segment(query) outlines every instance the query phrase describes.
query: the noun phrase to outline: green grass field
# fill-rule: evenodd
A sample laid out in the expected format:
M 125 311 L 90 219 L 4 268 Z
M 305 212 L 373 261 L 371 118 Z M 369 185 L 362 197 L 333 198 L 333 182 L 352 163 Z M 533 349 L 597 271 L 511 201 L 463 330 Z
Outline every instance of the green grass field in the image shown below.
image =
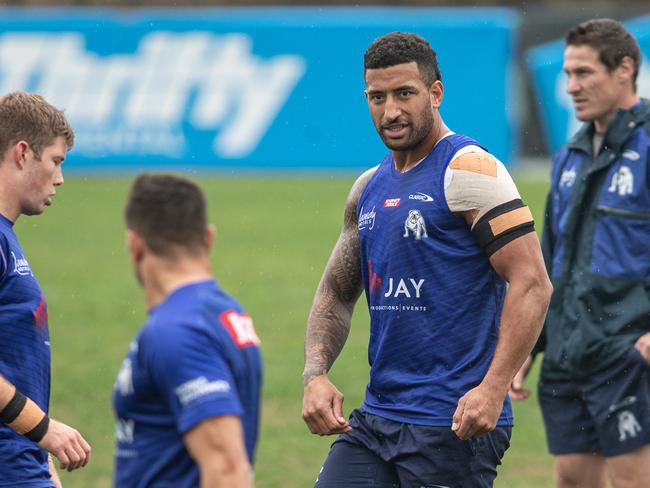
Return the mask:
M 343 203 L 353 178 L 226 178 L 214 177 L 199 179 L 210 201 L 210 219 L 219 229 L 213 259 L 215 273 L 222 286 L 235 295 L 254 318 L 262 340 L 266 366 L 261 434 L 256 467 L 258 488 L 311 487 L 332 440 L 310 435 L 300 416 L 302 389 L 300 380 L 305 322 L 318 280 L 341 226 Z M 70 177 L 44 216 L 20 219 L 16 228 L 32 266 L 48 298 L 53 361 L 51 415 L 78 428 L 94 448 L 91 462 L 85 469 L 61 476 L 65 487 L 110 487 L 114 432 L 111 400 L 112 384 L 129 343 L 145 318 L 144 298 L 133 277 L 126 251 L 122 217 L 123 204 L 130 179 Z M 546 451 L 538 405 L 534 398 L 515 406 L 516 426 L 511 444 L 495 486 L 503 488 L 551 487 L 551 460 Z M 346 413 L 361 403 L 368 372 L 366 350 L 368 335 L 368 317 L 363 298 L 356 309 L 351 334 L 343 353 L 332 370 L 332 379 L 346 396 Z M 518 179 L 520 190 L 540 224 L 546 182 Z

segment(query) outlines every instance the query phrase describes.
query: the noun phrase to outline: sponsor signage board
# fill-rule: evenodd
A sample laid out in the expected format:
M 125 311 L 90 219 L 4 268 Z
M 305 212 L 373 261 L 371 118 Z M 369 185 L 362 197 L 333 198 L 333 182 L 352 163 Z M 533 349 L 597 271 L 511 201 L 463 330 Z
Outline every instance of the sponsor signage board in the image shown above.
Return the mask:
M 516 95 L 511 75 L 518 15 L 507 9 L 371 8 L 258 8 L 160 9 L 119 10 L 103 9 L 59 9 L 43 10 L 5 9 L 0 25 L 0 93 L 19 90 L 42 93 L 52 103 L 65 110 L 76 132 L 76 144 L 68 159 L 66 168 L 129 169 L 155 168 L 287 168 L 320 169 L 331 168 L 364 168 L 378 163 L 386 151 L 372 125 L 364 97 L 363 54 L 374 38 L 394 30 L 416 32 L 428 39 L 438 52 L 445 90 L 442 114 L 451 129 L 475 137 L 499 158 L 510 162 L 517 149 L 513 108 Z

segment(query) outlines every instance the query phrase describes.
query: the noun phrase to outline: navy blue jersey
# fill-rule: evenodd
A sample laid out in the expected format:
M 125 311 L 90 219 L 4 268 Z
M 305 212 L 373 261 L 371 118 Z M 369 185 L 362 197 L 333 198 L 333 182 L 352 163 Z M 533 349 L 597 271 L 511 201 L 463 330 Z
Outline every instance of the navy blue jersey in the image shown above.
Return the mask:
M 0 373 L 21 392 L 30 398 L 44 411 L 48 412 L 50 388 L 50 363 L 51 359 L 46 302 L 44 296 L 14 232 L 12 222 L 0 214 Z M 51 487 L 47 457 L 47 453 L 25 437 L 16 433 L 9 427 L 0 423 L 0 487 Z
M 251 319 L 234 299 L 227 294 L 212 280 L 184 286 L 174 291 L 160 304 L 151 310 L 147 321 L 132 344 L 119 372 L 114 388 L 114 406 L 117 418 L 116 431 L 117 440 L 114 485 L 118 488 L 160 486 L 179 488 L 199 486 L 199 470 L 184 446 L 183 435 L 200 422 L 211 417 L 236 414 L 242 421 L 249 460 L 253 462 L 257 436 L 262 374 L 262 364 L 259 342 Z
M 396 171 L 392 153 L 384 159 L 362 193 L 357 210 L 362 272 L 371 320 L 369 351 L 370 375 L 363 410 L 395 421 L 436 426 L 450 426 L 459 398 L 482 381 L 491 362 L 496 345 L 501 312 L 506 288 L 505 283 L 493 269 L 483 249 L 479 246 L 466 221 L 449 210 L 444 193 L 444 175 L 451 158 L 460 148 L 478 143 L 464 136 L 453 134 L 440 141 L 426 158 L 405 174 Z M 507 398 L 498 425 L 512 425 L 510 402 Z

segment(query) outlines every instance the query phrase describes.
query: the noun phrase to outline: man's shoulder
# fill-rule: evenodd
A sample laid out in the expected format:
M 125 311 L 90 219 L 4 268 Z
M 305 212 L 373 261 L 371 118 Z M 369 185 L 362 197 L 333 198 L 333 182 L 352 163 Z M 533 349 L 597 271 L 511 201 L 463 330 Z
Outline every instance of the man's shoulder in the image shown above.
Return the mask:
M 357 178 L 353 184 L 347 199 L 347 206 L 356 206 L 367 187 L 369 183 L 377 173 L 382 164 L 379 164 L 366 170 L 359 176 Z
M 489 152 L 487 148 L 477 140 L 467 135 L 461 133 L 451 132 L 439 140 L 438 144 L 446 145 L 452 150 L 458 151 L 467 146 L 475 146 L 486 152 Z
M 648 136 L 646 139 L 646 144 L 650 145 L 650 100 L 643 99 L 640 109 L 638 119 L 639 124 Z
M 199 336 L 214 335 L 216 330 L 215 322 L 220 320 L 223 324 L 224 317 L 235 315 L 240 318 L 248 316 L 238 301 L 215 284 L 211 282 L 210 286 L 200 286 L 196 287 L 188 293 L 174 297 L 161 305 L 150 318 L 143 329 L 143 334 L 150 340 L 162 339 L 171 341 L 185 337 L 189 339 Z
M 381 164 L 379 164 L 366 170 L 357 178 L 353 186 L 357 186 L 357 185 L 365 187 L 369 181 L 370 181 L 380 168 Z

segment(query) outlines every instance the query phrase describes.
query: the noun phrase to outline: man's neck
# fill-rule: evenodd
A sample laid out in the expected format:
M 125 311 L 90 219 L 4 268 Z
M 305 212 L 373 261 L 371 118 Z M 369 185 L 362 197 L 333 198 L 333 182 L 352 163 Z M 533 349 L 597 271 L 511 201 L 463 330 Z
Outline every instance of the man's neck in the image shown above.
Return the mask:
M 148 308 L 152 308 L 158 305 L 177 289 L 189 284 L 212 279 L 209 257 L 168 259 L 152 255 L 141 268 L 143 286 L 145 293 L 145 300 Z
M 596 133 L 604 134 L 613 120 L 617 110 L 621 109 L 628 110 L 640 101 L 640 97 L 635 93 L 630 93 L 619 103 L 615 109 L 609 112 L 602 117 L 594 120 L 594 125 Z
M 6 172 L 0 170 L 0 214 L 15 223 L 20 215 L 20 207 L 18 201 L 15 182 L 11 179 L 11 175 L 6 174 Z M 7 165 L 0 164 L 0 168 Z
M 432 129 L 427 138 L 416 148 L 409 150 L 402 151 L 396 150 L 392 151 L 396 170 L 401 173 L 408 171 L 413 168 L 429 154 L 437 144 L 449 130 L 439 116 L 434 121 Z

